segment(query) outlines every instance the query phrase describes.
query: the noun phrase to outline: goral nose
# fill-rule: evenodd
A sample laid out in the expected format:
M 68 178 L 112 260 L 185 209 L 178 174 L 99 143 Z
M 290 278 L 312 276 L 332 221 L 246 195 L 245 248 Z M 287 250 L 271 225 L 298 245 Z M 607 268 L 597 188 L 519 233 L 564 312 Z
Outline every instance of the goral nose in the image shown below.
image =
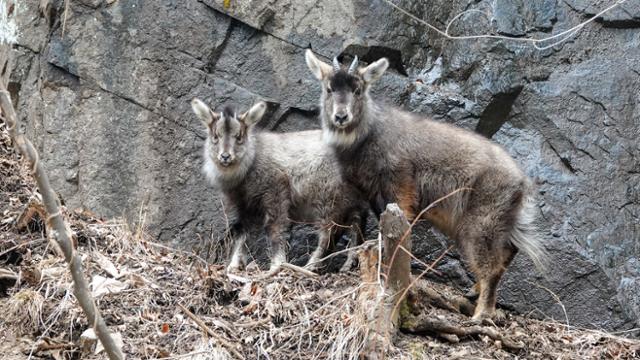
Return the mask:
M 340 125 L 341 125 L 347 121 L 348 117 L 348 115 L 346 114 L 336 114 L 335 117 L 335 121 Z
M 221 161 L 226 162 L 228 162 L 230 159 L 230 154 L 228 153 L 223 153 L 219 155 L 221 156 L 220 157 Z

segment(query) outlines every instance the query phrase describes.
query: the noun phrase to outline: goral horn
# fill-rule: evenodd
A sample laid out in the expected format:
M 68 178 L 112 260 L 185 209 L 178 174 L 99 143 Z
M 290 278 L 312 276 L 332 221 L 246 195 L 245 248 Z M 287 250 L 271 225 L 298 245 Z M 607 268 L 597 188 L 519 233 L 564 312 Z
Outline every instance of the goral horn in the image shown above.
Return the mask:
M 336 72 L 340 71 L 341 67 L 339 62 L 336 56 L 335 58 L 334 56 L 333 61 L 333 68 Z
M 349 75 L 350 74 L 353 74 L 356 69 L 358 65 L 358 56 L 356 55 L 353 60 L 348 70 Z

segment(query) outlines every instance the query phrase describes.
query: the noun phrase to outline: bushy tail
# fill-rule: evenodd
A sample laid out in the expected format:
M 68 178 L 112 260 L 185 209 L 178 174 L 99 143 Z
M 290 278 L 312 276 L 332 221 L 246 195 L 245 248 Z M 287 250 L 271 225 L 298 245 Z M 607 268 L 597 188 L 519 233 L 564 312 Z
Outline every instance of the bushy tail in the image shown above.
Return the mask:
M 510 237 L 511 243 L 521 251 L 525 252 L 532 260 L 537 269 L 543 274 L 548 262 L 549 256 L 546 250 L 543 246 L 542 240 L 537 231 L 536 222 L 536 206 L 534 200 L 531 196 L 526 196 L 523 200 L 522 206 L 519 211 L 516 217 L 516 222 L 514 228 L 511 233 Z

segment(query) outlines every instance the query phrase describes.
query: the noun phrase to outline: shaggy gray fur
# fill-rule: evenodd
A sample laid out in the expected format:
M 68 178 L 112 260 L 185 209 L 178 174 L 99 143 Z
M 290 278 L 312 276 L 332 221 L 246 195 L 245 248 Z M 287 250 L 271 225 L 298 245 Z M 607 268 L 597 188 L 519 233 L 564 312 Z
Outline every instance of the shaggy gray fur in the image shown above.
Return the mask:
M 534 228 L 535 212 L 532 200 L 533 192 L 531 183 L 508 154 L 498 145 L 475 133 L 450 125 L 433 121 L 401 110 L 376 104 L 369 96 L 369 86 L 381 76 L 389 65 L 386 59 L 379 60 L 350 74 L 342 69 L 338 71 L 317 59 L 311 51 L 307 51 L 306 60 L 309 67 L 322 84 L 321 119 L 325 142 L 334 150 L 345 178 L 362 191 L 378 216 L 388 203 L 398 203 L 410 220 L 419 215 L 420 211 L 439 199 L 447 197 L 422 216 L 454 240 L 476 277 L 479 297 L 474 316 L 476 320 L 494 316 L 497 286 L 502 275 L 519 249 L 527 253 L 536 265 L 543 266 L 545 251 Z
M 286 261 L 284 234 L 292 221 L 314 224 L 318 232 L 318 246 L 309 259 L 308 268 L 315 268 L 329 245 L 331 237 L 340 232 L 336 224 L 351 226 L 351 244 L 362 241 L 360 227 L 366 216 L 367 207 L 357 190 L 343 181 L 333 152 L 324 146 L 321 139 L 321 131 L 309 131 L 280 134 L 256 131 L 254 124 L 261 119 L 266 107 L 264 103 L 255 104 L 247 113 L 238 114 L 228 106 L 222 113 L 215 113 L 199 100 L 195 99 L 192 103 L 194 111 L 203 121 L 208 130 L 208 136 L 204 148 L 204 171 L 213 184 L 221 190 L 225 197 L 225 210 L 230 217 L 236 219 L 231 228 L 234 246 L 229 269 L 234 270 L 245 265 L 245 241 L 248 229 L 255 226 L 264 227 L 271 246 L 272 269 Z M 350 254 L 344 269 L 351 266 L 354 254 Z

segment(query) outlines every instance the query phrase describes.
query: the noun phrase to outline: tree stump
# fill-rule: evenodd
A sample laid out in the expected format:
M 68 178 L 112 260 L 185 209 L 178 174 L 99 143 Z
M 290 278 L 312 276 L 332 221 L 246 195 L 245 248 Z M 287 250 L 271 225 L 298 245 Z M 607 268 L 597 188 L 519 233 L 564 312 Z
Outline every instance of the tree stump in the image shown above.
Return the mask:
M 402 249 L 411 250 L 410 225 L 401 209 L 395 204 L 388 204 L 380 219 L 380 232 L 378 244 L 372 244 L 360 252 L 359 256 L 361 276 L 363 285 L 358 297 L 359 315 L 365 325 L 364 345 L 362 355 L 369 359 L 375 359 L 384 358 L 386 353 L 392 344 L 392 340 L 398 329 L 399 323 L 399 315 L 406 307 L 405 291 L 411 282 L 410 273 L 410 255 Z M 380 253 L 382 254 L 381 264 L 379 261 Z

